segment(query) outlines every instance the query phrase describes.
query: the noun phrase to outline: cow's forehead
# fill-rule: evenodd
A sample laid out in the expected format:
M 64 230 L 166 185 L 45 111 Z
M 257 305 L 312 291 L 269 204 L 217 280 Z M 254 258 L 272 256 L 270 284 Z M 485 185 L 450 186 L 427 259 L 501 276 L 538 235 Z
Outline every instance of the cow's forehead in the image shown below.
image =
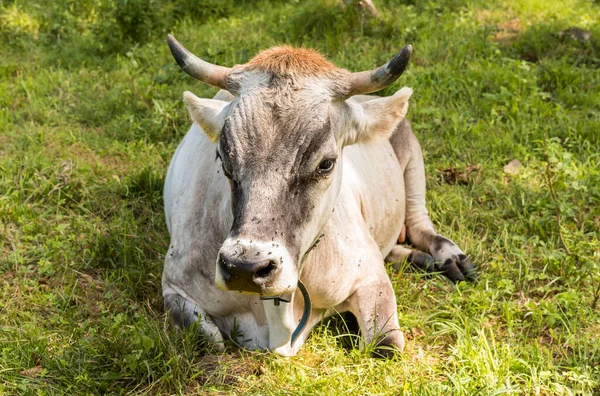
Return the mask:
M 298 119 L 305 119 L 309 118 L 324 122 L 332 100 L 331 94 L 328 88 L 328 81 L 324 79 L 311 77 L 306 77 L 293 80 L 285 78 L 270 78 L 267 83 L 257 84 L 234 100 L 232 104 L 230 114 L 235 117 L 250 118 L 270 124 L 280 124 L 293 123 Z
M 302 84 L 277 81 L 276 85 L 266 84 L 260 87 L 256 87 L 239 96 L 232 102 L 229 115 L 226 119 L 221 138 L 227 141 L 227 145 L 239 155 L 262 156 L 268 150 L 292 150 L 317 137 L 329 132 L 330 111 L 332 99 L 325 84 L 317 79 L 303 79 Z

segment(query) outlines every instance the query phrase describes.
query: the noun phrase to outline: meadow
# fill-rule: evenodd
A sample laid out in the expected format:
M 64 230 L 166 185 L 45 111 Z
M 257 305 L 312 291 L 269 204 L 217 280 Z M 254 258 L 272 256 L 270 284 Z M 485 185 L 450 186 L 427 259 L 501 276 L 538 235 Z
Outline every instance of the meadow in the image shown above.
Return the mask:
M 352 6 L 343 9 L 336 0 L 277 1 L 209 0 L 2 0 L 0 12 L 0 395 L 174 394 L 366 394 L 467 395 L 528 394 L 547 395 L 600 394 L 600 3 L 596 0 L 467 0 L 374 0 L 382 16 L 376 20 Z M 360 349 L 349 317 L 336 317 L 317 327 L 296 358 L 284 358 L 261 352 L 243 351 L 230 344 L 222 354 L 210 348 L 194 328 L 176 332 L 165 317 L 160 287 L 163 260 L 169 242 L 163 214 L 162 186 L 169 160 L 191 122 L 181 99 L 184 89 L 210 98 L 217 90 L 197 82 L 178 69 L 165 43 L 169 32 L 203 59 L 226 66 L 247 62 L 258 50 L 282 43 L 316 48 L 337 65 L 356 72 L 383 64 L 408 42 L 415 47 L 411 65 L 398 82 L 378 94 L 388 95 L 405 85 L 414 89 L 408 116 L 423 147 L 427 172 L 428 206 L 437 229 L 464 249 L 478 268 L 479 282 L 453 285 L 440 276 L 427 277 L 407 267 L 389 271 L 397 295 L 400 324 L 408 339 L 405 352 L 389 360 L 374 359 Z

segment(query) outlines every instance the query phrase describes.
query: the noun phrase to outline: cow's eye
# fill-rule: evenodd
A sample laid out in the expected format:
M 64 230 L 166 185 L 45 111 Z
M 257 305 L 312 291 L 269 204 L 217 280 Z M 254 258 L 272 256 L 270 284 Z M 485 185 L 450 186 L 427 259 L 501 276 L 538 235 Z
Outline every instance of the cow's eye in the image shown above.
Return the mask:
M 319 165 L 317 171 L 319 174 L 324 175 L 328 175 L 333 169 L 335 164 L 335 160 L 329 159 L 324 159 Z

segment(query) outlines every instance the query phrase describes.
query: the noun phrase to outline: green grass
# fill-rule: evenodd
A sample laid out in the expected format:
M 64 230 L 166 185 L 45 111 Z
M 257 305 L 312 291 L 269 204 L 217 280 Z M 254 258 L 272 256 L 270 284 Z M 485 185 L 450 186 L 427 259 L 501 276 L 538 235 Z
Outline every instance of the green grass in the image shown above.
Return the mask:
M 376 0 L 383 19 L 375 22 L 351 7 L 344 11 L 333 0 L 285 1 L 96 0 L 91 2 L 27 0 L 0 4 L 0 394 L 181 394 L 185 393 L 326 394 L 600 394 L 600 319 L 594 301 L 600 282 L 600 3 L 576 0 L 470 1 Z M 317 327 L 297 357 L 290 359 L 228 347 L 223 355 L 211 350 L 192 328 L 182 333 L 171 328 L 163 315 L 160 278 L 168 240 L 162 208 L 162 185 L 170 157 L 191 123 L 180 98 L 184 89 L 209 98 L 216 90 L 195 82 L 177 68 L 164 41 L 168 31 L 204 59 L 225 65 L 245 62 L 259 50 L 281 42 L 317 48 L 336 64 L 354 71 L 381 65 L 407 42 L 416 49 L 410 70 L 383 94 L 390 94 L 405 84 L 415 89 L 409 115 L 424 150 L 428 182 L 428 206 L 439 231 L 456 241 L 471 257 L 481 272 L 480 283 L 451 286 L 440 278 L 427 279 L 412 271 L 390 272 L 397 295 L 400 324 L 409 338 L 405 352 L 392 360 L 375 360 L 355 348 L 359 343 L 339 317 Z M 448 184 L 440 172 L 453 166 L 461 173 L 469 165 L 482 165 L 467 184 Z M 574 25 L 592 32 L 592 40 L 581 42 L 557 33 Z M 523 163 L 519 175 L 504 174 L 503 167 L 514 158 Z

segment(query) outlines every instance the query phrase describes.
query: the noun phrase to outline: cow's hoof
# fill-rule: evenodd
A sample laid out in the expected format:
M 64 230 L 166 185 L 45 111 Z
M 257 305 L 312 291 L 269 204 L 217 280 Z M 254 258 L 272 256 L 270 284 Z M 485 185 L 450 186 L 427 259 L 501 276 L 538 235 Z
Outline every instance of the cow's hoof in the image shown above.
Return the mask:
M 416 267 L 426 272 L 432 272 L 436 271 L 435 267 L 435 263 L 433 257 L 426 253 L 419 251 L 415 250 L 408 256 L 408 261 Z
M 375 358 L 390 358 L 399 353 L 403 351 L 404 347 L 404 338 L 403 333 L 399 330 L 395 330 L 389 334 L 379 340 L 370 355 Z
M 473 264 L 466 255 L 459 255 L 457 265 L 460 270 L 464 276 L 465 279 L 473 282 L 477 280 L 477 273 Z
M 430 251 L 436 262 L 436 269 L 453 282 L 459 282 L 465 280 L 475 281 L 477 277 L 475 269 L 472 263 L 458 246 L 452 241 L 440 235 L 437 235 L 431 240 Z
M 452 259 L 448 259 L 439 266 L 439 271 L 445 276 L 449 279 L 454 282 L 459 282 L 464 280 L 464 276 Z
M 467 257 L 466 255 L 462 254 L 457 257 L 457 260 L 448 259 L 438 266 L 438 269 L 442 274 L 455 283 L 466 280 L 471 281 L 477 281 L 477 274 L 473 264 Z

